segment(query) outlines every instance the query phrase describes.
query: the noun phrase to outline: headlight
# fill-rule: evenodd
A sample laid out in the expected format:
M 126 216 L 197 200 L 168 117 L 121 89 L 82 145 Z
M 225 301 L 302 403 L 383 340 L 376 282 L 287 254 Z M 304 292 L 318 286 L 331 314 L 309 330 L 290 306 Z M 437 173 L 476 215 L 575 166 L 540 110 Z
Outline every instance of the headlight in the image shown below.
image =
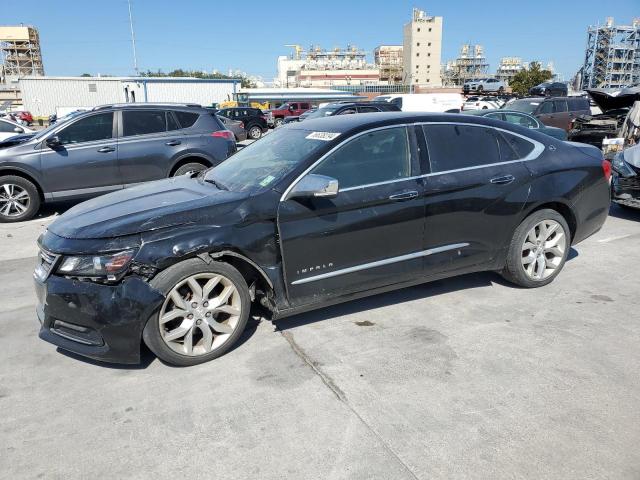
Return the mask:
M 618 152 L 614 157 L 612 161 L 612 169 L 617 173 L 623 177 L 632 177 L 636 175 L 632 168 L 628 165 L 624 159 L 624 152 Z
M 66 276 L 89 277 L 94 277 L 103 278 L 110 281 L 115 281 L 126 269 L 134 256 L 134 250 L 127 250 L 112 254 L 79 256 L 64 256 L 57 269 L 57 273 Z

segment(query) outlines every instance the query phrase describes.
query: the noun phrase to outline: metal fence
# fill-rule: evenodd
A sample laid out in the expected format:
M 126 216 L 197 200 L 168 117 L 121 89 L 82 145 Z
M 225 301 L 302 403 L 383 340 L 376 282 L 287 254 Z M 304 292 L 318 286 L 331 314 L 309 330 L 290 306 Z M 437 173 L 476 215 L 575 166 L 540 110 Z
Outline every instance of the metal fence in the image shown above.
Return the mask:
M 407 85 L 374 84 L 365 84 L 363 85 L 354 85 L 334 86 L 330 87 L 335 90 L 344 91 L 356 94 L 363 93 L 378 93 L 382 94 L 393 93 L 410 93 L 410 87 Z

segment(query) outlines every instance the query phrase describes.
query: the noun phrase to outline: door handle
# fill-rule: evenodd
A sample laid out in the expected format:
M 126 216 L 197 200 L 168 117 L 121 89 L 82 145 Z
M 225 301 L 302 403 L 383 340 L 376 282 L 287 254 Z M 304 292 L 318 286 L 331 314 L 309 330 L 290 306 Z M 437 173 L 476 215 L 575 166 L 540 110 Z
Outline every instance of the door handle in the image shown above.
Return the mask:
M 172 140 L 165 143 L 165 144 L 169 146 L 176 146 L 181 144 L 181 141 L 179 140 Z
M 114 152 L 115 150 L 115 148 L 113 147 L 108 146 L 98 149 L 97 151 L 101 153 L 105 153 Z
M 491 179 L 489 183 L 501 185 L 504 184 L 508 184 L 514 181 L 515 177 L 512 175 L 507 175 L 503 176 L 497 177 Z
M 403 201 L 411 199 L 418 197 L 418 192 L 416 191 L 406 191 L 400 193 L 394 194 L 390 196 L 389 195 L 389 200 L 396 201 Z

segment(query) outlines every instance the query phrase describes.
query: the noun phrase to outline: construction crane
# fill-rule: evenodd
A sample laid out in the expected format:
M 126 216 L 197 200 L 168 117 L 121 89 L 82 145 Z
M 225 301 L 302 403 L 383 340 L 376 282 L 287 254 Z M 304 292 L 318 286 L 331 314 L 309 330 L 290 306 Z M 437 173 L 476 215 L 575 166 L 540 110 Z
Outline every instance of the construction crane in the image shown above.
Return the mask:
M 294 59 L 296 60 L 300 60 L 301 59 L 301 55 L 303 51 L 303 47 L 301 45 L 295 44 L 288 44 L 284 46 L 286 47 L 290 47 L 294 49 L 295 53 Z

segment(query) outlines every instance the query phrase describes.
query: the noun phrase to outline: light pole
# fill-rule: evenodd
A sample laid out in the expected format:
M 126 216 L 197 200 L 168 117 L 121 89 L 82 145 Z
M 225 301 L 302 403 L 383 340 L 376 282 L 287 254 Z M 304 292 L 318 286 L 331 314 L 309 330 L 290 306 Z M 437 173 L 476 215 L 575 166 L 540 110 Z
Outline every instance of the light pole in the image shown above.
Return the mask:
M 130 25 L 131 36 L 133 53 L 134 68 L 136 75 L 139 75 L 139 72 L 137 60 L 135 37 L 133 25 L 131 5 L 131 0 L 127 0 L 128 4 L 128 8 Z

